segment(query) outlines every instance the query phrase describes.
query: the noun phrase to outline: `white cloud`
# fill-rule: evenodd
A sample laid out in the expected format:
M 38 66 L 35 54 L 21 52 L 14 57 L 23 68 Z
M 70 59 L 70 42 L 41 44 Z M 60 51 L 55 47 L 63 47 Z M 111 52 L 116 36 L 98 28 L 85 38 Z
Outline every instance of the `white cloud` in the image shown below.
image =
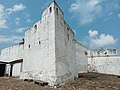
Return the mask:
M 114 13 L 112 12 L 108 14 L 110 16 Z
M 109 20 L 111 18 L 109 17 L 105 18 L 103 21 L 105 22 Z
M 15 20 L 16 20 L 16 25 L 20 25 L 20 18 L 17 17 Z
M 28 14 L 24 14 L 26 15 L 25 18 L 29 18 L 31 16 Z
M 7 24 L 6 15 L 5 8 L 1 3 L 0 6 L 0 28 L 7 28 Z
M 25 17 L 27 23 L 30 23 L 31 22 L 30 15 L 31 14 L 24 13 Z
M 102 20 L 105 22 L 111 19 L 111 17 L 113 14 L 113 12 L 110 12 L 106 18 Z
M 7 28 L 8 25 L 7 25 L 8 23 L 7 23 L 7 18 L 8 18 L 9 14 L 11 14 L 12 12 L 17 12 L 17 11 L 24 10 L 26 8 L 26 6 L 22 4 L 17 4 L 13 6 L 12 8 L 9 8 L 7 9 L 2 4 L 0 4 L 0 28 Z M 20 24 L 20 22 L 19 23 L 20 19 L 19 18 L 16 18 L 16 25 L 19 25 Z M 7 12 L 9 12 L 7 13 Z M 10 13 L 8 14 L 8 13 Z
M 24 31 L 28 28 L 20 28 L 16 29 L 16 31 L 17 33 L 21 33 L 26 32 Z
M 70 12 L 72 12 L 80 18 L 80 24 L 84 25 L 85 24 L 89 23 L 96 19 L 97 16 L 100 15 L 101 11 L 102 13 L 102 6 L 100 5 L 102 1 L 103 0 L 76 0 L 76 2 L 72 4 L 70 8 Z
M 89 46 L 92 48 L 96 48 L 103 47 L 115 44 L 117 42 L 117 38 L 116 40 L 112 35 L 104 34 L 99 34 L 98 31 L 93 31 L 95 30 L 91 31 L 93 30 L 89 30 L 88 34 L 89 34 L 88 38 L 89 42 Z
M 21 36 L 10 36 L 0 35 L 0 43 L 19 43 L 22 38 Z
M 23 10 L 27 7 L 26 6 L 22 4 L 18 4 L 14 5 L 12 8 L 8 8 L 7 10 L 10 15 L 11 13 Z
M 0 22 L 0 28 L 7 28 L 7 20 L 5 19 L 1 19 Z
M 120 18 L 120 12 L 118 15 L 118 18 Z
M 93 30 L 89 30 L 89 32 L 88 32 L 90 37 L 96 37 L 98 35 L 98 31 L 95 30 L 91 31 Z
M 29 23 L 31 22 L 31 19 L 27 19 L 26 22 Z

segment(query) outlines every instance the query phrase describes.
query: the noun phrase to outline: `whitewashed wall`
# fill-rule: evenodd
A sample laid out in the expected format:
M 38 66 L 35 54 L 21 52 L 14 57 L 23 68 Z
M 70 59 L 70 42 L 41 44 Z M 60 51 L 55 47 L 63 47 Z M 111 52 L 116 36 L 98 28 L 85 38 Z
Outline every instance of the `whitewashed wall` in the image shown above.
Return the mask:
M 6 75 L 10 75 L 10 66 L 11 68 L 10 64 L 6 64 L 6 68 L 5 73 Z
M 56 71 L 57 79 L 56 83 L 61 84 L 63 84 L 75 79 L 76 77 L 77 79 L 78 72 L 77 74 L 76 68 L 76 64 L 75 49 L 75 44 L 73 42 L 74 37 L 74 33 L 71 29 L 67 24 L 64 19 L 63 14 L 58 6 L 55 7 L 58 8 L 59 11 L 58 14 L 56 14 L 55 32 L 55 47 L 56 63 Z
M 78 74 L 79 73 L 86 73 L 87 72 L 87 68 L 88 60 L 87 55 L 85 55 L 85 52 L 87 54 L 87 48 L 78 42 L 76 42 L 76 60 L 77 64 L 76 65 Z
M 1 61 L 8 62 L 15 61 L 16 60 L 23 59 L 24 55 L 24 45 L 22 44 L 18 44 L 4 49 L 1 51 Z M 21 69 L 22 67 L 21 68 L 21 63 L 17 64 L 14 64 L 13 67 L 13 72 L 12 76 L 20 76 Z M 5 74 L 6 74 L 10 75 L 10 71 L 11 67 L 8 63 L 6 66 L 6 70 Z
M 9 62 L 20 59 L 23 59 L 24 55 L 24 45 L 22 44 L 19 45 L 20 44 L 15 45 L 4 49 L 1 51 L 1 60 L 5 62 Z
M 21 72 L 22 72 L 22 63 L 17 63 L 13 65 L 13 69 L 12 76 L 19 77 Z
M 23 63 L 23 71 L 20 76 L 21 80 L 22 79 L 28 78 L 27 79 L 31 78 L 35 80 L 40 80 L 48 82 L 51 86 L 52 85 L 55 83 L 56 79 L 56 75 L 55 70 L 56 72 L 55 63 L 55 23 L 54 10 L 54 3 L 51 4 L 51 5 L 44 10 L 42 15 L 42 19 L 33 25 L 25 34 L 25 55 Z M 52 8 L 52 12 L 49 11 L 50 7 Z M 37 29 L 34 28 L 35 25 L 37 25 Z
M 108 74 L 119 75 L 120 75 L 120 56 L 110 56 L 106 57 L 92 57 L 94 58 L 89 57 L 88 60 L 88 68 L 89 72 L 95 72 Z

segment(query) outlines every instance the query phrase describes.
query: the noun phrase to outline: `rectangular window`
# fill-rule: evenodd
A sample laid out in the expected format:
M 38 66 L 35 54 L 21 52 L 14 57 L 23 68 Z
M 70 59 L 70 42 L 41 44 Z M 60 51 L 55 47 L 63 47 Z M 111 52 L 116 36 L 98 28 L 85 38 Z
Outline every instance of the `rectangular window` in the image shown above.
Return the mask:
M 41 41 L 39 41 L 39 44 L 41 44 Z
M 69 28 L 67 26 L 67 37 L 69 41 Z
M 35 29 L 34 34 L 37 30 L 37 25 L 35 25 L 34 28 Z
M 56 8 L 56 12 L 58 16 L 58 8 Z
M 49 8 L 51 14 L 52 11 L 52 7 Z
M 30 49 L 30 45 L 29 43 L 29 47 Z
M 67 32 L 67 37 L 69 41 L 69 34 Z

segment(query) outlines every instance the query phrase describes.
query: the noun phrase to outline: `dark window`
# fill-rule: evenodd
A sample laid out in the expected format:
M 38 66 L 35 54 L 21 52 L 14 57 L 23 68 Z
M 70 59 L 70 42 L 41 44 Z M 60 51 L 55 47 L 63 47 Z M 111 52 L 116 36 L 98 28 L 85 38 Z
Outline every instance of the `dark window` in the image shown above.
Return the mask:
M 22 41 L 24 42 L 25 41 L 23 37 Z
M 58 8 L 56 8 L 56 12 L 58 16 Z
M 5 73 L 5 70 L 6 64 L 2 64 L 1 62 L 0 67 L 0 78 L 2 76 L 3 77 Z
M 34 33 L 37 31 L 37 25 L 35 25 L 34 28 L 35 28 Z
M 37 31 L 37 25 L 36 25 L 34 27 Z
M 88 54 L 85 50 L 85 55 L 89 55 Z
M 30 45 L 29 43 L 29 47 L 30 49 Z
M 67 26 L 67 37 L 69 41 L 69 28 Z
M 52 7 L 49 8 L 51 14 L 52 11 Z
M 67 32 L 67 37 L 69 41 L 69 34 Z
M 41 41 L 39 41 L 39 44 L 41 44 Z
M 67 29 L 68 30 L 69 30 L 68 26 Z
M 105 56 L 107 53 L 108 52 L 105 52 Z

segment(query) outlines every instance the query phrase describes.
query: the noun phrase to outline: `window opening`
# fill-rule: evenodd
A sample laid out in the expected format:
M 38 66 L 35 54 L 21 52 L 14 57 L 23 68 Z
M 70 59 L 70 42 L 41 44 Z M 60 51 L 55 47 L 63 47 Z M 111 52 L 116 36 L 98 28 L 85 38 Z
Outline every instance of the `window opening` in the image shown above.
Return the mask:
M 67 37 L 69 41 L 69 28 L 67 26 Z
M 58 16 L 58 8 L 56 8 L 56 12 Z
M 37 25 L 36 25 L 34 27 L 37 31 Z
M 41 41 L 39 41 L 39 44 L 41 44 Z
M 69 34 L 67 32 L 67 37 L 69 41 Z
M 52 7 L 49 8 L 51 14 L 52 11 Z
M 85 55 L 89 55 L 88 54 L 85 50 Z
M 29 43 L 29 47 L 30 49 L 30 45 Z

